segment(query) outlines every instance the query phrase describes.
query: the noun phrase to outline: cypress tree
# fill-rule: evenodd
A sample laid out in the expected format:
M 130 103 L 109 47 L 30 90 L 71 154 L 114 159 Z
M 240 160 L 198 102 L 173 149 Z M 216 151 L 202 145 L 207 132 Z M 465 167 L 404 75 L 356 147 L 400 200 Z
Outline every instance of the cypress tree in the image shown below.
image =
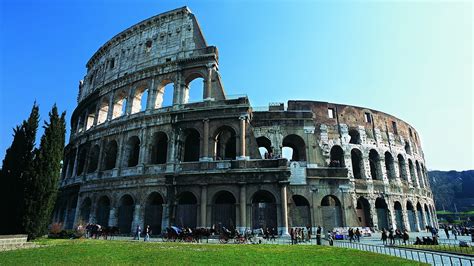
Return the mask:
M 22 221 L 24 210 L 25 181 L 33 166 L 34 151 L 36 135 L 39 122 L 39 108 L 35 101 L 28 120 L 24 120 L 21 125 L 16 126 L 14 130 L 12 145 L 7 149 L 0 174 L 0 184 L 1 189 L 0 194 L 0 213 L 2 213 L 2 219 L 0 219 L 0 234 L 10 234 L 23 233 Z
M 25 215 L 23 220 L 23 224 L 30 240 L 47 233 L 47 227 L 51 220 L 51 216 L 57 194 L 60 171 L 65 139 L 66 126 L 65 125 L 65 111 L 59 117 L 56 105 L 55 104 L 49 114 L 49 122 L 45 122 L 44 133 L 41 140 L 39 149 L 35 150 L 34 169 L 31 175 L 29 175 L 26 185 L 25 202 Z

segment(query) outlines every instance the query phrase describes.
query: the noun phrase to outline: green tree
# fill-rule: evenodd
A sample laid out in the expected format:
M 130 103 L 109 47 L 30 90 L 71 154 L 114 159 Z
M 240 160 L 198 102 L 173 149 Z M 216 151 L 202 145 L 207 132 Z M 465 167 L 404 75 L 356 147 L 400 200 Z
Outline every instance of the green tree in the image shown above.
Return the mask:
M 39 108 L 35 101 L 28 120 L 24 120 L 21 125 L 16 126 L 14 130 L 12 145 L 7 149 L 0 174 L 0 213 L 2 213 L 2 219 L 0 219 L 0 234 L 8 234 L 23 233 L 22 221 L 24 210 L 25 181 L 28 179 L 27 176 L 31 171 L 33 165 L 35 142 L 39 121 Z
M 34 169 L 33 173 L 29 175 L 26 183 L 25 204 L 25 215 L 23 221 L 24 228 L 30 239 L 43 235 L 47 232 L 47 227 L 51 220 L 51 216 L 57 194 L 61 164 L 60 164 L 63 154 L 66 128 L 65 123 L 65 111 L 59 116 L 56 105 L 55 104 L 49 114 L 49 122 L 45 122 L 44 133 L 41 140 L 39 149 L 35 150 Z

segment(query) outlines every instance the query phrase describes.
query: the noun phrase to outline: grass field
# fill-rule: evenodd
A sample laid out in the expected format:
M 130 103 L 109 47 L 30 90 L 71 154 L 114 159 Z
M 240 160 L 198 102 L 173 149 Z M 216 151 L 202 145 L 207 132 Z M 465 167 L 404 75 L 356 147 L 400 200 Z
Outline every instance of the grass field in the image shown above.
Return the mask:
M 144 264 L 177 265 L 252 265 L 258 264 L 273 265 L 360 265 L 421 265 L 419 263 L 394 257 L 348 249 L 323 246 L 305 245 L 237 245 L 166 243 L 150 243 L 126 241 L 80 240 L 41 240 L 37 242 L 45 246 L 39 248 L 0 252 L 0 265 L 36 265 L 40 264 L 55 265 L 86 264 L 90 265 L 117 264 Z

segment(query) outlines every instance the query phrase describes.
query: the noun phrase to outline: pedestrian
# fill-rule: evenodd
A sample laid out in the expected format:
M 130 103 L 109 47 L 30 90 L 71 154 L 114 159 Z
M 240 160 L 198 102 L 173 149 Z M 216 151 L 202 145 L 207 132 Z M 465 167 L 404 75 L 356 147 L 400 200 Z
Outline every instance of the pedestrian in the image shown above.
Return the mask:
M 331 231 L 328 231 L 327 234 L 327 238 L 330 246 L 333 246 L 333 239 Z
M 360 228 L 357 228 L 355 234 L 357 241 L 360 242 L 361 233 L 359 229 Z
M 316 234 L 317 241 L 317 245 L 321 245 L 321 226 L 318 226 L 317 231 L 317 236 Z
M 135 236 L 134 239 L 136 240 L 140 240 L 141 229 L 140 225 L 137 225 L 136 228 Z
M 386 232 L 385 227 L 382 231 L 381 239 L 383 243 L 383 245 L 386 245 L 387 243 L 387 230 Z
M 352 228 L 349 228 L 348 233 L 350 242 L 352 242 L 354 239 L 354 232 Z
M 448 228 L 447 224 L 444 228 L 444 229 L 447 239 L 451 238 L 450 237 L 448 229 Z
M 452 232 L 455 238 L 456 241 L 457 239 L 458 232 L 457 229 L 454 227 L 453 227 Z
M 145 233 L 144 242 L 149 241 L 150 235 L 150 230 L 151 232 L 150 227 L 148 224 L 145 229 Z
M 395 241 L 394 240 L 394 236 L 393 229 L 390 229 L 389 232 L 389 236 L 388 236 L 390 240 L 390 245 L 394 245 Z
M 405 229 L 403 233 L 403 244 L 406 245 L 408 240 L 409 240 L 409 235 L 406 229 Z

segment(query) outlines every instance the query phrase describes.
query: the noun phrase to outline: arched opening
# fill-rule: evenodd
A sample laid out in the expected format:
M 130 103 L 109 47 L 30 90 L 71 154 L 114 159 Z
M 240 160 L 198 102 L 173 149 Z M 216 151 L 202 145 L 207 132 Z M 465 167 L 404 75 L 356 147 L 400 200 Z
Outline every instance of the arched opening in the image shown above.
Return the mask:
M 215 137 L 215 157 L 217 160 L 222 159 L 228 160 L 232 160 L 236 158 L 236 132 L 231 128 L 226 126 L 219 129 Z
M 428 225 L 431 226 L 433 225 L 430 213 L 428 208 L 426 204 L 424 205 L 425 215 L 426 216 Z
M 151 155 L 151 159 L 150 163 L 155 164 L 163 164 L 167 162 L 167 157 L 168 139 L 167 135 L 163 132 L 157 132 L 153 134 L 152 141 Z
M 407 141 L 405 141 L 405 147 L 404 145 L 405 149 L 405 150 L 407 154 L 411 155 L 411 147 L 409 142 Z
M 96 223 L 102 226 L 108 226 L 110 211 L 110 201 L 108 197 L 106 196 L 102 196 L 99 200 L 98 202 L 96 214 Z
M 336 227 L 343 227 L 342 218 L 342 212 L 341 203 L 337 197 L 332 195 L 328 195 L 322 198 L 321 205 L 321 211 L 324 231 L 329 231 Z
M 80 150 L 78 158 L 77 166 L 76 175 L 80 175 L 84 173 L 85 164 L 87 156 L 87 153 L 88 151 L 86 147 L 81 147 Z
M 394 204 L 395 218 L 396 224 L 396 228 L 401 230 L 404 228 L 403 215 L 402 211 L 402 207 L 400 203 L 401 202 L 396 201 Z
M 364 227 L 372 227 L 373 225 L 372 219 L 370 213 L 370 204 L 367 199 L 363 197 L 359 197 L 357 201 L 356 211 L 359 222 L 360 225 Z
M 399 176 L 400 179 L 404 180 L 408 180 L 407 176 L 406 167 L 406 163 L 404 158 L 400 153 L 397 158 L 398 158 Z
M 183 192 L 177 197 L 178 201 L 176 212 L 175 221 L 177 226 L 184 227 L 195 228 L 197 223 L 197 200 L 193 193 L 189 192 Z
M 98 112 L 97 124 L 101 124 L 105 122 L 107 120 L 109 109 L 109 98 L 107 97 L 103 97 L 105 98 L 102 98 Z
M 387 175 L 387 178 L 390 180 L 394 180 L 396 177 L 394 165 L 394 159 L 391 154 L 389 151 L 385 152 L 385 167 Z
M 408 159 L 409 168 L 410 174 L 410 176 L 412 183 L 413 186 L 417 186 L 415 173 L 414 168 L 414 166 L 411 160 L 412 159 Z
M 67 173 L 66 177 L 68 178 L 72 177 L 73 173 L 74 164 L 76 157 L 75 159 L 76 153 L 76 149 L 72 149 L 68 156 L 69 163 L 68 161 L 68 164 Z
M 67 202 L 66 217 L 65 226 L 64 224 L 65 229 L 73 229 L 74 224 L 74 220 L 76 212 L 77 200 L 78 200 L 77 195 L 74 195 L 70 196 Z
M 362 156 L 362 152 L 358 149 L 355 149 L 355 148 L 351 150 L 351 158 L 353 174 L 355 179 L 361 179 L 366 176 L 365 175 L 364 165 Z
M 418 201 L 417 206 L 416 210 L 417 208 L 417 210 L 418 224 L 421 231 L 426 227 L 424 226 L 426 226 L 423 218 L 422 207 L 420 203 Z
M 161 108 L 174 105 L 173 104 L 173 97 L 174 85 L 171 81 L 167 80 L 166 80 L 161 83 L 157 89 L 157 93 L 156 98 L 154 105 L 155 110 L 156 109 Z
M 379 197 L 378 199 L 377 197 L 375 204 L 375 208 L 377 213 L 378 223 L 378 229 L 380 230 L 384 229 L 388 230 L 390 228 L 389 223 L 389 216 L 388 207 L 386 202 L 383 198 Z
M 292 197 L 292 201 L 290 207 L 290 218 L 291 226 L 294 227 L 308 227 L 306 226 L 312 227 L 310 207 L 308 200 L 304 197 L 300 195 L 293 195 Z
M 146 201 L 145 212 L 144 224 L 144 228 L 149 225 L 153 235 L 157 235 L 161 233 L 162 225 L 163 202 L 164 203 L 162 196 L 156 192 L 152 192 L 148 197 Z
M 264 228 L 262 229 L 271 228 L 277 228 L 277 213 L 276 202 L 275 198 L 271 192 L 263 190 L 261 190 L 254 193 L 252 197 L 252 228 Z
M 92 203 L 91 199 L 87 197 L 87 198 L 84 199 L 80 208 L 80 221 L 77 222 L 82 222 L 82 225 L 84 225 L 88 223 L 89 221 L 91 209 Z
M 221 191 L 216 194 L 213 202 L 212 213 L 212 223 L 217 226 L 218 229 L 224 227 L 228 229 L 235 228 L 236 224 L 236 200 L 234 196 L 230 192 L 226 191 Z
M 99 157 L 100 149 L 98 145 L 94 145 L 90 152 L 89 157 L 89 159 L 87 173 L 91 173 L 97 170 Z
M 193 129 L 187 129 L 186 131 L 185 129 L 184 140 L 184 145 L 183 160 L 184 162 L 188 162 L 199 161 L 200 153 L 200 135 L 198 131 Z
M 114 98 L 113 112 L 112 119 L 114 119 L 120 117 L 126 114 L 127 102 L 127 95 L 125 91 L 121 91 L 117 93 Z
M 104 164 L 104 170 L 109 170 L 115 168 L 117 156 L 118 146 L 116 141 L 114 140 L 108 142 L 105 149 Z
M 135 91 L 132 99 L 131 112 L 132 114 L 147 110 L 146 109 L 147 105 L 148 94 L 149 90 L 145 87 L 137 87 Z
M 261 154 L 262 159 L 272 159 L 269 157 L 273 157 L 273 151 L 271 143 L 271 141 L 267 138 L 263 136 L 256 138 L 257 142 L 257 144 L 259 148 L 260 156 Z
M 416 220 L 415 216 L 416 214 L 413 205 L 410 201 L 407 201 L 407 205 L 406 206 L 407 210 L 408 220 L 410 228 L 410 231 L 416 231 Z
M 293 151 L 291 159 L 291 161 L 306 161 L 306 146 L 304 141 L 300 136 L 292 134 L 287 136 L 283 139 L 283 144 L 282 142 L 283 147 L 288 147 L 292 149 Z
M 330 153 L 330 162 L 329 166 L 332 167 L 345 167 L 344 156 L 344 152 L 342 148 L 338 145 L 335 145 L 331 148 Z
M 350 137 L 350 139 L 349 143 L 352 144 L 361 144 L 360 134 L 358 130 L 356 129 L 350 129 L 348 133 Z
M 423 189 L 425 186 L 424 181 L 421 170 L 420 166 L 418 162 L 419 161 L 415 161 L 416 171 L 419 183 L 419 184 Z
M 94 103 L 94 105 L 90 106 L 87 113 L 86 122 L 85 120 L 86 126 L 85 124 L 86 130 L 89 130 L 94 124 L 96 108 L 97 107 Z
M 138 165 L 140 149 L 140 141 L 138 137 L 137 136 L 133 136 L 129 138 L 129 139 L 126 146 L 124 162 L 126 163 L 125 166 L 129 167 L 133 167 L 137 165 Z
M 120 232 L 124 234 L 128 234 L 130 233 L 132 229 L 132 225 L 134 210 L 135 209 L 134 202 L 133 198 L 129 195 L 124 195 L 120 200 L 120 204 L 118 212 L 118 225 Z
M 198 73 L 194 73 L 187 77 L 186 82 L 186 86 L 184 90 L 183 97 L 183 104 L 195 102 L 202 101 L 203 97 L 204 89 L 204 80 L 202 76 Z
M 380 157 L 377 151 L 373 149 L 371 149 L 369 153 L 369 161 L 371 176 L 373 180 L 381 180 L 382 178 L 382 172 L 380 164 Z

